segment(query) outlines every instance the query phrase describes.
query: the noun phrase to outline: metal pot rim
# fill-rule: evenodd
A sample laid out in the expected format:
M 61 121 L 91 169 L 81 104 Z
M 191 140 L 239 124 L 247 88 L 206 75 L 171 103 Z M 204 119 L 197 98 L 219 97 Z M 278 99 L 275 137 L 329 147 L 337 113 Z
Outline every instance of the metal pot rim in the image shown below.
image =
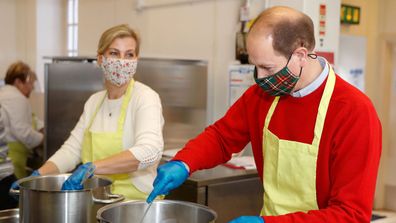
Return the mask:
M 215 220 L 216 218 L 217 220 L 217 214 L 215 211 L 204 205 L 196 203 L 186 201 L 168 200 L 156 200 L 152 202 L 154 203 L 158 203 L 177 204 L 182 204 L 187 206 L 194 207 L 201 209 L 203 209 L 213 214 Z M 97 220 L 107 221 L 101 215 L 103 214 L 102 213 L 114 207 L 121 206 L 131 203 L 139 203 L 137 204 L 144 203 L 148 204 L 147 203 L 146 201 L 138 200 L 128 200 L 130 201 L 125 201 L 107 205 L 101 208 L 97 211 Z
M 65 191 L 59 190 L 45 190 L 28 188 L 28 187 L 22 185 L 22 183 L 31 181 L 37 179 L 49 178 L 56 177 L 64 177 L 68 178 L 71 174 L 52 174 L 48 175 L 32 176 L 24 178 L 18 180 L 17 183 L 20 187 L 20 189 L 23 189 L 32 191 L 36 191 L 52 193 L 67 193 L 84 192 L 91 191 L 94 189 L 92 188 L 87 188 L 80 190 L 69 190 Z M 93 178 L 99 178 L 104 180 L 108 180 L 110 183 L 111 185 L 112 181 L 112 180 L 107 177 L 94 175 Z
M 0 210 L 0 220 L 5 220 L 10 219 L 19 218 L 19 208 L 12 208 L 14 209 L 10 209 Z

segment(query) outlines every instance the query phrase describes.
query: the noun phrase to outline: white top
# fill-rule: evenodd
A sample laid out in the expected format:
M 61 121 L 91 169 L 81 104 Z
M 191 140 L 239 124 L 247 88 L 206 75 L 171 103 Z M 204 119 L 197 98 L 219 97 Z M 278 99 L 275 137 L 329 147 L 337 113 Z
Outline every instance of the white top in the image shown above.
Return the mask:
M 29 149 L 31 149 L 39 145 L 43 139 L 43 134 L 33 128 L 32 123 L 32 112 L 31 107 L 29 101 L 15 86 L 11 85 L 6 85 L 0 88 L 0 96 L 1 112 L 5 129 L 5 142 L 15 142 L 17 141 L 23 144 Z
M 129 150 L 140 162 L 138 170 L 130 173 L 131 180 L 138 189 L 147 193 L 152 190 L 152 184 L 156 174 L 156 168 L 161 158 L 164 145 L 163 140 L 162 130 L 164 123 L 161 102 L 158 94 L 147 86 L 139 82 L 135 81 L 130 100 L 128 106 L 123 131 L 123 142 L 124 150 Z M 61 173 L 67 172 L 73 170 L 81 161 L 81 152 L 84 133 L 98 105 L 106 94 L 106 89 L 92 95 L 85 104 L 83 113 L 75 127 L 72 131 L 70 136 L 61 147 L 49 160 L 53 162 L 57 166 Z M 93 122 L 91 128 L 92 131 L 116 131 L 122 103 L 124 96 L 118 99 L 111 100 L 106 97 Z

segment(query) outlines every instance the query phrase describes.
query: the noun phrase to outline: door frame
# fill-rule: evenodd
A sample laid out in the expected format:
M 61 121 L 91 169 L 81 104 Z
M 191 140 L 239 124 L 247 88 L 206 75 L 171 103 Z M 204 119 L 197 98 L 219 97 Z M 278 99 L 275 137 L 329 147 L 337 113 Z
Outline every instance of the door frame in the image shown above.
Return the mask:
M 390 146 L 390 133 L 391 129 L 390 122 L 390 99 L 392 91 L 392 76 L 393 68 L 394 55 L 393 51 L 396 46 L 396 34 L 392 33 L 386 33 L 379 36 L 379 56 L 377 60 L 378 64 L 379 72 L 373 75 L 377 77 L 375 78 L 378 82 L 377 88 L 379 96 L 377 106 L 377 111 L 380 117 L 382 126 L 382 152 L 378 176 L 377 179 L 376 193 L 374 203 L 374 207 L 377 209 L 381 209 L 388 208 L 386 204 L 389 199 L 387 192 L 388 189 L 386 184 L 387 174 L 391 173 L 388 169 L 388 158 L 391 151 Z

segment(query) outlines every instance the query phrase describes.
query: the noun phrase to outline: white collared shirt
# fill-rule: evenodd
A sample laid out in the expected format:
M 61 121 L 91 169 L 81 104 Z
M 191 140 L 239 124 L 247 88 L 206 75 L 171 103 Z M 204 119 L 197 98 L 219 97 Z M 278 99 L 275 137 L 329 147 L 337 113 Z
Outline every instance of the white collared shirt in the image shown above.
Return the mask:
M 321 84 L 325 81 L 327 77 L 329 72 L 329 68 L 327 65 L 328 63 L 325 58 L 321 57 L 318 56 L 317 60 L 318 59 L 323 69 L 320 75 L 311 83 L 305 87 L 297 91 L 291 93 L 291 96 L 296 97 L 303 97 L 308 95 L 314 91 L 321 86 Z

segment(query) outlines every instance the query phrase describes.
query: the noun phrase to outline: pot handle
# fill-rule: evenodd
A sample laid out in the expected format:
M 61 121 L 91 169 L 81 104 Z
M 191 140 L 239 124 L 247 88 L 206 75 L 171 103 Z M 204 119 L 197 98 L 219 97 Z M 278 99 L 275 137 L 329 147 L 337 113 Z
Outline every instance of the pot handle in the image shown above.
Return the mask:
M 12 196 L 17 197 L 20 195 L 20 187 L 19 187 L 21 179 L 18 180 L 12 184 L 9 190 L 9 194 Z M 14 186 L 15 183 L 18 186 Z
M 110 199 L 100 199 L 93 197 L 93 201 L 96 203 L 107 204 L 109 204 L 117 202 L 124 200 L 124 195 L 116 194 L 108 194 L 108 195 Z
M 20 195 L 20 191 L 18 188 L 18 190 L 11 188 L 10 187 L 9 194 L 10 194 L 14 196 L 19 196 Z

